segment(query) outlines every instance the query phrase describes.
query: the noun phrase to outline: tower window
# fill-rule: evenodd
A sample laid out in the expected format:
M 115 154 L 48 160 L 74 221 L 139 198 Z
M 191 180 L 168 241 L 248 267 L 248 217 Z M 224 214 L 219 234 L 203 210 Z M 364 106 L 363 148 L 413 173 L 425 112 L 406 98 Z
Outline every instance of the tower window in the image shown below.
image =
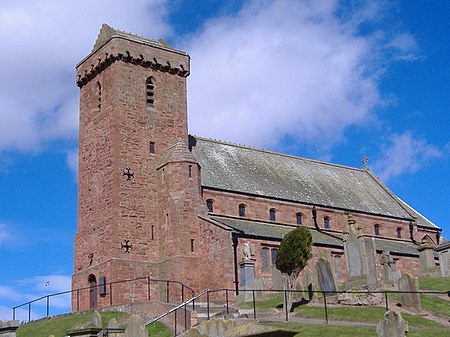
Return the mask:
M 396 229 L 396 232 L 397 238 L 401 238 L 402 236 L 402 230 L 400 227 Z
M 96 87 L 97 93 L 97 105 L 98 109 L 101 109 L 102 99 L 102 95 L 101 86 L 100 82 L 97 82 L 97 89 Z
M 150 154 L 154 154 L 155 152 L 155 142 L 150 141 L 149 144 L 149 150 Z
M 330 227 L 330 219 L 329 217 L 325 217 L 324 220 L 324 227 L 325 229 L 329 229 Z
M 303 224 L 302 223 L 302 215 L 303 217 L 302 213 L 298 212 L 300 213 L 296 213 L 296 223 L 299 225 Z
M 375 236 L 379 236 L 380 234 L 380 227 L 379 225 L 375 225 L 374 228 L 374 234 Z
M 239 216 L 241 217 L 245 217 L 246 213 L 246 206 L 244 204 L 240 204 L 239 207 Z
M 275 221 L 276 219 L 276 210 L 272 208 L 272 209 L 269 210 L 269 218 L 271 221 Z
M 151 228 L 151 240 L 155 240 L 154 225 L 152 225 Z
M 212 199 L 208 199 L 206 202 L 207 207 L 208 211 L 209 212 L 213 212 L 214 210 L 214 201 Z
M 146 82 L 146 97 L 147 107 L 153 107 L 154 101 L 154 86 L 153 79 L 150 77 L 149 77 Z
M 192 165 L 189 165 L 188 168 L 188 172 L 189 178 L 192 178 Z
M 194 245 L 195 239 L 192 239 L 190 240 L 191 244 L 191 252 L 194 252 Z

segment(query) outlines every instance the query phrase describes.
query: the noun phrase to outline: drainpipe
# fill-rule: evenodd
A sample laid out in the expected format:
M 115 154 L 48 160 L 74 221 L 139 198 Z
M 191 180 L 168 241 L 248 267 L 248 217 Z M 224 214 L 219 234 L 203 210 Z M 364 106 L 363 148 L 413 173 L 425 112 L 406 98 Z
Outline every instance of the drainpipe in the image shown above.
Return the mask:
M 414 228 L 413 223 L 411 220 L 409 224 L 410 238 L 413 243 L 417 243 L 416 242 L 414 238 L 413 233 Z
M 234 277 L 235 289 L 236 295 L 239 295 L 239 290 L 238 271 L 238 265 L 237 252 L 238 242 L 238 238 L 236 233 L 232 233 L 232 239 L 233 251 L 234 257 L 233 255 L 234 261 Z

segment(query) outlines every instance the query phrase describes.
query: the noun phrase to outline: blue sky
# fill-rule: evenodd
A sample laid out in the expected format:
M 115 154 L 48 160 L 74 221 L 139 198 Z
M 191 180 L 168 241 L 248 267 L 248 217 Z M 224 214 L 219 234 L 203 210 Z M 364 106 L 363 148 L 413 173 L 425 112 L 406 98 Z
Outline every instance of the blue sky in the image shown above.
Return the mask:
M 0 38 L 3 54 L 0 70 L 0 258 L 3 273 L 0 278 L 0 319 L 10 318 L 11 307 L 41 295 L 69 289 L 73 265 L 73 238 L 76 231 L 77 181 L 78 89 L 75 84 L 75 64 L 90 52 L 102 23 L 107 23 L 115 28 L 156 39 L 163 38 L 175 47 L 187 51 L 192 57 L 191 75 L 188 80 L 189 130 L 193 134 L 359 167 L 363 154 L 369 157 L 368 165 L 387 185 L 395 193 L 443 229 L 444 236 L 450 237 L 448 217 L 450 187 L 449 166 L 450 138 L 447 131 L 450 126 L 450 22 L 450 3 L 444 0 L 388 1 L 299 1 L 137 0 L 131 3 L 113 0 L 64 2 L 55 0 L 0 0 Z M 68 310 L 66 300 L 54 302 L 52 312 Z M 33 310 L 38 318 L 41 308 L 38 304 Z

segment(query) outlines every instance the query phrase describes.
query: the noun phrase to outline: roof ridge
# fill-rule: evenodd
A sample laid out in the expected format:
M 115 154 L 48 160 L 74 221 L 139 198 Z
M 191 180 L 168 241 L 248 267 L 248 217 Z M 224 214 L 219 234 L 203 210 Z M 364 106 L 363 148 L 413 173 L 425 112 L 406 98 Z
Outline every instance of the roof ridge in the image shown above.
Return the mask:
M 246 145 L 225 141 L 193 135 L 191 135 L 192 137 L 206 141 L 209 141 L 214 143 L 227 145 L 257 151 L 280 156 L 289 158 L 298 159 L 310 162 L 327 165 L 337 167 L 354 170 L 358 171 L 365 172 L 366 170 L 359 168 L 346 165 L 327 162 L 314 159 L 307 158 L 273 151 L 252 146 Z

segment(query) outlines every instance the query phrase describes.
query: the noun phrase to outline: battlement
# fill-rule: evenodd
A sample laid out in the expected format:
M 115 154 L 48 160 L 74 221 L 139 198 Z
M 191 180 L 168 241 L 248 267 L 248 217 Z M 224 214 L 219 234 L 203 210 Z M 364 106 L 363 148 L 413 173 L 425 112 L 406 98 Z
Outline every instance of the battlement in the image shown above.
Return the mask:
M 186 53 L 172 48 L 162 40 L 157 41 L 116 30 L 104 24 L 101 29 L 93 49 L 91 53 L 76 66 L 76 80 L 77 86 L 81 88 L 98 74 L 117 61 L 127 62 L 165 72 L 183 77 L 188 77 L 190 70 L 190 56 Z

